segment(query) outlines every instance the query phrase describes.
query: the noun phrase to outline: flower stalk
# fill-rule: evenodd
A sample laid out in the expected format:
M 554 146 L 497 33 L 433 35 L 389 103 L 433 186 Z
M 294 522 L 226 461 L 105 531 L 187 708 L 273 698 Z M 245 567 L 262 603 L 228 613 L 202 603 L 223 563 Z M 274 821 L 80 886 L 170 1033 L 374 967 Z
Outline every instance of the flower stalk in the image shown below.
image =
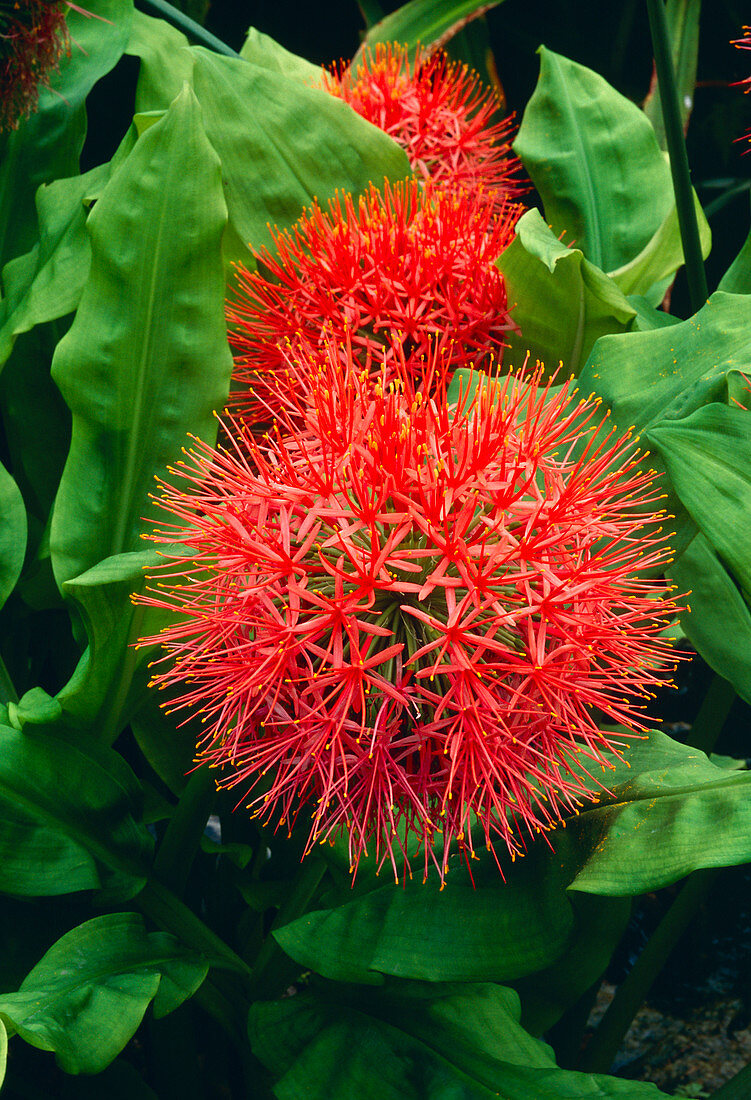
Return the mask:
M 694 197 L 672 56 L 664 0 L 647 0 L 648 12 L 669 157 L 692 310 L 697 313 L 709 296 L 702 254 Z

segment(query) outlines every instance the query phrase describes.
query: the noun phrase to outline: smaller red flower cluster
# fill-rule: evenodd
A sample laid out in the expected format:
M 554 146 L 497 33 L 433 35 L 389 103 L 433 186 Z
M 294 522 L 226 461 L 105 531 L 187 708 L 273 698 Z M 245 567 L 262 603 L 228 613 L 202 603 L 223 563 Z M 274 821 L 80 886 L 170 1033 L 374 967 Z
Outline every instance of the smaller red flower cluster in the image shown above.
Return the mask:
M 351 105 L 358 114 L 390 135 L 406 152 L 412 168 L 424 178 L 446 186 L 484 193 L 498 207 L 529 189 L 522 180 L 521 164 L 511 151 L 512 116 L 493 123 L 501 105 L 493 90 L 482 86 L 479 76 L 460 63 L 452 63 L 441 50 L 429 54 L 419 50 L 412 61 L 407 46 L 378 44 L 374 53 L 367 51 L 357 65 L 342 67 L 324 75 L 324 88 Z
M 294 823 L 303 804 L 314 807 L 307 849 L 348 829 L 353 870 L 372 841 L 377 861 L 409 866 L 415 836 L 444 876 L 453 842 L 472 855 L 479 839 L 493 852 L 498 840 L 514 854 L 524 849 L 519 823 L 530 833 L 551 827 L 589 796 L 581 774 L 619 743 L 594 724 L 592 706 L 633 729 L 641 728 L 634 701 L 662 683 L 670 648 L 658 636 L 671 610 L 662 586 L 635 574 L 662 565 L 667 553 L 657 527 L 661 516 L 642 512 L 657 495 L 624 439 L 585 441 L 596 407 L 532 379 L 488 381 L 450 403 L 446 359 L 437 353 L 424 369 L 425 390 L 415 389 L 412 366 L 400 355 L 376 382 L 349 355 L 310 349 L 300 369 L 319 378 L 310 400 L 279 430 L 261 438 L 230 424 L 228 449 L 213 450 L 199 443 L 179 471 L 184 487 L 165 486 L 159 505 L 174 517 L 153 539 L 186 548 L 163 569 L 162 586 L 146 602 L 178 611 L 182 620 L 160 634 L 168 665 L 153 681 L 178 693 L 172 707 L 200 712 L 207 725 L 203 757 L 232 768 L 221 783 L 252 790 L 251 808 L 265 820 Z M 436 836 L 443 837 L 442 855 L 433 854 Z
M 292 344 L 301 338 L 309 344 L 338 344 L 348 339 L 363 363 L 376 352 L 388 362 L 399 351 L 414 365 L 430 353 L 433 342 L 448 332 L 453 342 L 453 362 L 456 368 L 492 355 L 501 360 L 504 334 L 511 328 L 504 281 L 494 262 L 511 240 L 519 207 L 505 206 L 501 217 L 480 198 L 452 189 L 424 188 L 414 182 L 371 190 L 355 204 L 349 195 L 334 200 L 326 213 L 316 206 L 303 216 L 292 231 L 274 233 L 275 252 L 258 255 L 265 273 L 238 267 L 238 289 L 227 311 L 230 342 L 237 351 L 233 407 L 252 422 L 268 420 L 276 411 L 286 386 L 287 360 Z
M 741 49 L 751 50 L 751 27 L 743 26 L 744 37 L 733 42 L 732 44 Z M 743 89 L 748 94 L 751 90 L 751 76 L 740 82 L 742 85 L 749 85 Z M 743 136 L 746 140 L 751 140 L 751 130 Z
M 71 53 L 65 14 L 69 8 L 89 14 L 67 0 L 22 0 L 0 0 L 0 131 L 17 128 L 19 121 L 34 111 L 38 105 L 39 86 L 47 84 L 50 71 L 56 68 L 62 55 Z

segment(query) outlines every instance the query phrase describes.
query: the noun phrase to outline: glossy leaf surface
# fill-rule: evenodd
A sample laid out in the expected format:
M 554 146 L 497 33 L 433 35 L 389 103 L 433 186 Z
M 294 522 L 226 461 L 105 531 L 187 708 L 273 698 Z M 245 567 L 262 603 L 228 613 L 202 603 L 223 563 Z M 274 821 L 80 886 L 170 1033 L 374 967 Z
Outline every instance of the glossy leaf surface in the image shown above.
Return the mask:
M 96 917 L 72 930 L 55 943 L 24 980 L 18 992 L 0 994 L 0 1016 L 22 1039 L 43 1050 L 54 1051 L 59 1065 L 67 1073 L 99 1073 L 117 1056 L 134 1033 L 151 1001 L 156 1017 L 166 1015 L 194 993 L 207 974 L 208 964 L 169 935 L 161 932 L 146 933 L 141 916 L 133 913 L 113 913 Z
M 52 373 L 73 414 L 73 436 L 53 515 L 51 537 L 53 567 L 58 585 L 81 574 L 106 557 L 140 548 L 139 537 L 148 525 L 144 518 L 156 473 L 163 474 L 167 464 L 178 459 L 188 431 L 210 441 L 217 431 L 212 411 L 222 406 L 228 389 L 231 358 L 226 341 L 223 313 L 224 282 L 220 240 L 226 221 L 219 163 L 203 132 L 200 107 L 187 87 L 162 119 L 143 134 L 128 161 L 109 184 L 89 218 L 93 254 L 91 275 L 73 325 L 56 350 Z M 122 242 L 118 250 L 110 248 L 113 238 Z
M 670 172 L 650 124 L 641 111 L 596 73 L 541 46 L 540 80 L 527 108 L 514 147 L 541 196 L 546 217 L 555 234 L 582 251 L 586 258 L 605 272 L 613 271 L 632 261 L 647 244 L 674 204 Z

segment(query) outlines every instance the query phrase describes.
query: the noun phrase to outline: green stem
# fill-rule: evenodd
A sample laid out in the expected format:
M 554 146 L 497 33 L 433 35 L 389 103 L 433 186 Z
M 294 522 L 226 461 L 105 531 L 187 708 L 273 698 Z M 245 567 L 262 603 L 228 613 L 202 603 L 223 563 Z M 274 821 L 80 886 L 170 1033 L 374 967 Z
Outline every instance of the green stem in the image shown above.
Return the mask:
M 158 925 L 178 938 L 185 944 L 205 956 L 213 966 L 237 972 L 246 980 L 250 980 L 251 970 L 242 958 L 238 955 L 179 899 L 173 892 L 154 879 L 149 879 L 135 900 L 143 912 Z
M 299 967 L 293 964 L 288 967 L 281 964 L 286 957 L 273 936 L 274 929 L 282 927 L 306 912 L 326 870 L 325 861 L 319 857 L 309 855 L 303 861 L 288 896 L 282 904 L 273 923 L 272 927 L 262 945 L 254 963 L 250 979 L 253 999 L 268 999 L 280 994 Z
M 730 683 L 718 674 L 713 677 L 686 742 L 688 746 L 699 749 L 708 754 L 712 751 L 736 698 L 736 692 Z
M 713 868 L 696 872 L 688 878 L 677 897 L 663 918 L 628 975 L 621 985 L 581 1058 L 576 1069 L 590 1073 L 608 1073 L 624 1037 L 653 983 L 714 882 L 717 871 Z
M 182 897 L 199 844 L 215 802 L 216 788 L 212 770 L 204 766 L 196 769 L 192 774 L 181 796 L 156 855 L 153 871 L 155 877 L 178 897 Z
M 682 244 L 692 308 L 695 313 L 706 303 L 708 290 L 701 249 L 700 238 L 678 94 L 673 66 L 664 0 L 647 0 L 647 4 L 659 90 Z
M 223 55 L 238 58 L 239 54 L 181 11 L 165 0 L 137 0 L 137 6 L 146 12 L 156 17 L 161 18 L 179 30 L 189 38 L 210 49 Z

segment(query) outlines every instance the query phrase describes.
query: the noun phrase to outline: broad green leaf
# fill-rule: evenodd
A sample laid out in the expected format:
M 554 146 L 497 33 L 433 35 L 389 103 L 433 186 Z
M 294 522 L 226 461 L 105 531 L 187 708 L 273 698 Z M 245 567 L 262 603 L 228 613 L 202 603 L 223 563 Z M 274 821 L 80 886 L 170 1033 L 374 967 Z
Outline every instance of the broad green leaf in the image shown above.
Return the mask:
M 751 294 L 751 229 L 740 251 L 727 270 L 720 281 L 718 290 L 736 294 Z
M 110 897 L 130 897 L 142 887 L 153 843 L 147 830 L 140 822 L 140 792 L 135 777 L 119 755 L 79 735 L 64 732 L 59 726 L 27 724 L 23 731 L 0 726 L 0 891 L 27 896 L 52 895 L 105 887 Z
M 637 313 L 632 328 L 636 331 L 650 331 L 680 323 L 680 319 L 652 306 L 646 299 L 639 295 L 628 295 L 628 300 Z
M 609 273 L 626 296 L 639 295 L 646 298 L 651 306 L 658 306 L 670 282 L 684 260 L 676 207 L 674 204 L 652 237 L 639 254 L 619 269 Z M 695 192 L 694 201 L 699 228 L 702 257 L 707 258 L 711 248 L 711 231 Z
M 581 861 L 569 889 L 615 897 L 629 897 L 659 889 L 700 868 L 740 865 L 751 860 L 751 772 L 728 771 L 711 763 L 703 752 L 679 744 L 654 730 L 646 741 L 634 741 L 626 752 L 626 763 L 617 764 L 612 777 L 604 777 L 611 795 L 602 797 L 600 804 L 586 809 L 568 823 L 565 837 L 554 831 L 549 839 L 557 852 L 564 841 L 572 846 L 572 858 Z
M 59 939 L 26 977 L 17 993 L 0 994 L 0 1014 L 11 1030 L 33 1046 L 55 1053 L 58 1064 L 66 1073 L 99 1073 L 117 1056 L 136 1031 L 149 1004 L 153 1001 L 154 1016 L 160 1017 L 174 1010 L 199 987 L 208 972 L 208 963 L 165 932 L 146 933 L 141 916 L 133 913 L 110 913 L 85 922 Z
M 433 0 L 411 0 L 369 27 L 354 61 L 355 66 L 364 49 L 373 48 L 377 43 L 401 42 L 414 49 L 419 45 L 430 47 L 441 47 L 456 33 L 474 19 L 479 17 L 498 5 L 503 0 L 486 0 L 482 2 L 475 0 L 443 0 L 439 4 Z
M 322 68 L 314 64 L 286 49 L 269 36 L 251 27 L 248 31 L 240 55 L 246 60 L 254 64 L 287 77 L 299 80 L 310 86 L 319 86 L 321 82 Z
M 0 402 L 3 412 L 3 426 L 14 477 L 23 496 L 30 522 L 30 547 L 33 552 L 47 524 L 70 444 L 70 413 L 49 374 L 55 346 L 67 327 L 67 320 L 39 325 L 18 337 L 0 376 Z M 24 582 L 28 579 L 31 562 L 25 571 Z
M 0 136 L 0 264 L 29 250 L 36 239 L 36 221 L 34 215 L 34 198 L 38 185 L 77 174 L 79 157 L 86 133 L 85 99 L 96 82 L 113 68 L 121 56 L 128 39 L 133 10 L 132 0 L 90 0 L 83 7 L 102 18 L 95 19 L 71 9 L 67 17 L 72 42 L 71 57 L 61 59 L 59 74 L 51 77 L 50 88 L 40 88 L 39 110 L 20 123 L 17 130 Z
M 531 857 L 519 862 L 504 884 L 494 863 L 488 868 L 480 886 L 448 882 L 442 891 L 434 879 L 428 884 L 409 879 L 402 888 L 382 887 L 337 908 L 311 912 L 273 933 L 283 950 L 305 967 L 338 981 L 380 983 L 384 974 L 435 981 L 510 980 L 550 965 L 561 953 L 573 928 L 573 915 L 560 870 L 547 862 L 547 852 L 539 851 L 546 873 L 541 873 L 539 860 Z
M 551 966 L 539 972 L 518 979 L 512 984 L 521 997 L 523 1026 L 533 1035 L 542 1035 L 562 1017 L 604 973 L 625 930 L 631 913 L 631 901 L 627 898 L 611 898 L 577 893 L 573 896 L 575 919 L 573 935 L 561 957 Z
M 146 581 L 144 569 L 161 561 L 155 551 L 124 553 L 104 560 L 80 576 L 63 583 L 63 595 L 74 601 L 84 623 L 89 643 L 72 678 L 57 695 L 64 711 L 77 725 L 107 744 L 111 744 L 132 715 L 145 700 L 147 693 L 145 662 L 151 650 L 136 645 L 140 637 L 157 632 L 166 619 L 167 613 L 132 603 L 131 594 L 143 590 Z
M 26 551 L 27 527 L 26 512 L 22 496 L 14 480 L 0 463 L 0 515 L 3 519 L 0 523 L 0 608 L 4 604 L 13 590 L 20 575 Z
M 254 248 L 271 244 L 269 225 L 284 227 L 293 224 L 315 197 L 323 205 L 340 190 L 360 194 L 371 182 L 380 187 L 385 179 L 407 178 L 411 173 L 405 152 L 386 134 L 357 115 L 347 104 L 319 89 L 310 88 L 293 78 L 246 61 L 221 56 L 197 47 L 195 51 L 194 88 L 200 102 L 208 136 L 220 159 L 230 221 L 240 240 Z
M 565 234 L 565 240 L 582 251 L 585 257 L 604 272 L 614 271 L 629 263 L 644 249 L 670 211 L 674 200 L 668 163 L 659 148 L 652 127 L 640 109 L 613 89 L 600 75 L 541 46 L 541 67 L 539 83 L 527 106 L 514 147 L 542 198 L 546 218 L 556 235 Z
M 578 381 L 583 393 L 595 391 L 612 412 L 615 423 L 622 429 L 634 424 L 641 432 L 665 419 L 673 420 L 686 416 L 708 402 L 726 400 L 731 373 L 751 370 L 751 300 L 748 296 L 716 292 L 696 315 L 683 322 L 654 331 L 605 336 L 597 343 Z
M 647 437 L 651 446 L 658 449 L 665 463 L 674 488 L 687 510 L 746 593 L 751 593 L 751 416 L 748 410 L 717 403 L 704 406 L 682 420 L 661 422 L 651 428 Z
M 623 761 L 613 757 L 606 769 L 580 778 L 592 791 L 594 801 L 554 831 L 533 844 L 524 860 L 502 859 L 504 881 L 491 856 L 484 853 L 471 865 L 475 886 L 450 880 L 441 892 L 436 885 L 407 881 L 403 888 L 377 888 L 335 908 L 313 911 L 273 932 L 281 947 L 301 966 L 336 981 L 378 984 L 385 975 L 431 981 L 510 981 L 551 968 L 564 954 L 582 952 L 582 976 L 591 965 L 596 971 L 607 951 L 599 946 L 600 959 L 586 961 L 586 944 L 578 945 L 571 890 L 623 899 L 663 887 L 702 867 L 738 865 L 751 859 L 751 772 L 730 771 L 710 763 L 706 756 L 654 731 L 647 738 L 632 740 Z M 463 879 L 466 875 L 459 866 L 451 875 Z
M 214 410 L 223 406 L 232 365 L 224 327 L 224 281 L 220 241 L 226 221 L 220 166 L 203 132 L 200 107 L 187 86 L 161 121 L 148 130 L 103 193 L 87 222 L 92 244 L 92 269 L 74 323 L 54 353 L 53 376 L 74 416 L 71 447 L 55 503 L 51 532 L 52 563 L 58 585 L 79 576 L 102 559 L 138 548 L 155 475 L 178 457 L 189 430 L 210 442 L 215 436 Z
M 42 688 L 38 687 L 30 690 L 24 694 L 18 703 L 11 701 L 8 705 L 8 712 L 9 724 L 15 729 L 22 730 L 26 724 L 35 725 L 43 725 L 56 722 L 61 716 L 62 709 L 58 701 L 49 696 Z
M 200 725 L 200 717 L 192 716 L 187 723 L 183 724 L 182 718 L 175 718 L 165 714 L 155 693 L 151 692 L 146 702 L 130 720 L 131 727 L 138 746 L 151 767 L 172 792 L 179 795 L 186 785 L 186 778 L 194 763 L 197 744 L 205 728 Z
M 276 1080 L 273 1093 L 281 1100 L 420 1100 L 476 1100 L 499 1096 L 507 1100 L 591 1100 L 608 1097 L 643 1098 L 665 1096 L 653 1086 L 602 1076 L 563 1071 L 555 1066 L 549 1048 L 526 1035 L 518 1025 L 518 1006 L 515 996 L 502 987 L 485 984 L 445 986 L 399 983 L 382 990 L 340 989 L 323 986 L 276 1003 L 255 1003 L 250 1012 L 250 1037 L 254 1052 L 268 1066 Z
M 0 1086 L 1 1088 L 5 1078 L 7 1067 L 8 1039 L 7 1030 L 2 1020 L 0 1018 Z
M 568 248 L 558 240 L 535 208 L 526 212 L 517 223 L 515 238 L 496 262 L 505 279 L 512 319 L 521 331 L 508 333 L 506 339 L 509 349 L 504 356 L 504 361 L 516 367 L 522 366 L 527 351 L 533 361 L 539 360 L 554 370 L 561 362 L 567 373 L 578 374 L 598 338 L 608 333 L 627 331 L 637 314 L 616 283 L 586 259 L 579 248 Z
M 699 20 L 701 9 L 701 0 L 666 0 L 666 16 L 676 85 L 684 129 L 687 128 L 694 100 L 699 42 Z M 664 151 L 667 147 L 660 92 L 654 72 L 648 96 L 644 104 L 644 111 L 654 129 L 660 146 Z
M 56 181 L 40 187 L 37 193 L 37 214 L 39 229 L 39 241 L 30 252 L 8 262 L 2 272 L 3 299 L 0 305 L 0 365 L 6 361 L 17 336 L 38 324 L 65 316 L 77 307 L 89 272 L 91 252 L 85 225 L 87 212 L 83 202 L 90 191 L 109 177 L 110 165 L 104 164 L 83 175 Z
M 139 11 L 134 11 L 130 35 L 125 52 L 140 58 L 140 69 L 136 92 L 136 113 L 141 114 L 157 110 L 166 110 L 180 92 L 185 82 L 191 83 L 194 62 L 188 39 L 179 31 L 163 20 L 150 17 Z
M 709 541 L 703 534 L 699 533 L 669 568 L 669 575 L 680 591 L 689 593 L 690 611 L 681 615 L 681 626 L 697 651 L 713 670 L 728 679 L 746 702 L 751 703 L 751 610 Z

